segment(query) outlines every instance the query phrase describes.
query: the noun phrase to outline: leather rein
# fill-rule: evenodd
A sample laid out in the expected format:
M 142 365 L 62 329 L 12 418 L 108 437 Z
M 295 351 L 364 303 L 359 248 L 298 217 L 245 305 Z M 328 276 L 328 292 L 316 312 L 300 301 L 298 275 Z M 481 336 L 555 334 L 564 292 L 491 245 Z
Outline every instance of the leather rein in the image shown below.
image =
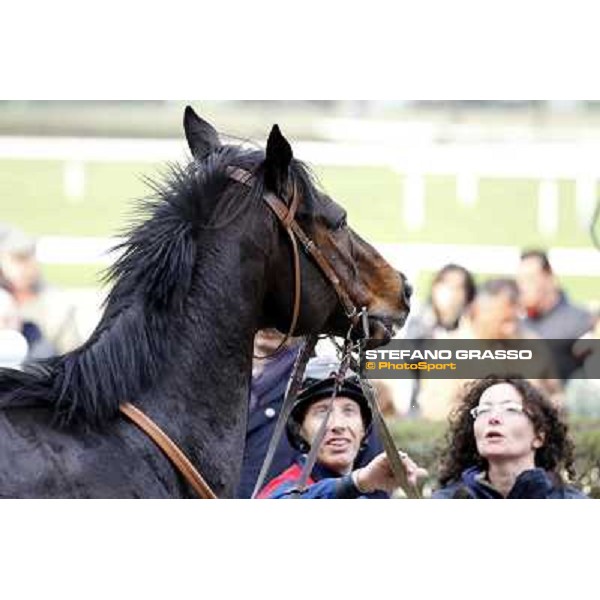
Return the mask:
M 335 271 L 325 256 L 298 224 L 295 218 L 300 198 L 295 184 L 289 206 L 274 193 L 267 191 L 263 194 L 262 198 L 273 212 L 288 235 L 292 246 L 294 269 L 294 297 L 292 318 L 288 332 L 274 353 L 278 352 L 295 330 L 300 312 L 301 284 L 300 263 L 298 245 L 298 240 L 306 252 L 312 257 L 332 285 L 351 324 L 350 330 L 357 326 L 362 315 L 366 334 L 366 309 L 359 311 L 347 292 Z M 130 403 L 124 403 L 119 406 L 120 412 L 144 432 L 156 444 L 199 497 L 205 499 L 217 499 L 216 495 L 184 453 L 152 419 Z M 227 167 L 227 174 L 230 179 L 251 188 L 256 177 L 250 172 L 238 167 Z M 286 399 L 291 401 L 296 394 L 303 371 L 298 364 L 288 388 Z

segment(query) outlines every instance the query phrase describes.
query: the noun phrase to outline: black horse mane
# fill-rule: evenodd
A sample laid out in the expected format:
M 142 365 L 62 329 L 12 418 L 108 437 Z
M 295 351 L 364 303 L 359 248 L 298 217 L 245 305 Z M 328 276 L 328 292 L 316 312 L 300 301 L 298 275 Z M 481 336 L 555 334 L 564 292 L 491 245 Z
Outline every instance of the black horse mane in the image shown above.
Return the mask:
M 136 214 L 141 220 L 129 229 L 125 241 L 115 248 L 122 252 L 104 278 L 113 285 L 105 303 L 104 314 L 92 335 L 81 347 L 64 355 L 28 365 L 21 371 L 7 369 L 0 371 L 0 406 L 51 405 L 57 424 L 66 425 L 71 423 L 100 427 L 116 416 L 120 403 L 135 400 L 161 376 L 176 344 L 177 321 L 185 322 L 185 307 L 198 259 L 198 241 L 205 231 L 227 226 L 242 211 L 257 207 L 264 192 L 264 184 L 260 172 L 264 162 L 264 152 L 224 145 L 201 162 L 191 162 L 184 166 L 171 165 L 160 182 L 147 180 L 155 194 L 138 203 Z M 226 168 L 232 164 L 257 173 L 253 187 L 243 193 L 227 179 Z M 303 195 L 311 201 L 314 182 L 311 174 L 303 164 L 294 160 L 291 166 L 291 175 L 301 187 Z

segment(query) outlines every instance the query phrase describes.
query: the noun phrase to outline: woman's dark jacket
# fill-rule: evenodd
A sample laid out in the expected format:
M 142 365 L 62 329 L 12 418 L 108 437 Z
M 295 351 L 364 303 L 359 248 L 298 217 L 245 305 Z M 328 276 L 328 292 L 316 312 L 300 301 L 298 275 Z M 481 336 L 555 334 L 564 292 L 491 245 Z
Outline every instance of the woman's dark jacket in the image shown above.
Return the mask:
M 511 499 L 577 499 L 588 498 L 582 492 L 570 486 L 563 485 L 555 481 L 553 477 L 543 469 L 535 468 L 521 473 L 517 478 L 513 487 L 506 498 Z M 475 466 L 463 471 L 460 481 L 453 482 L 433 493 L 432 498 L 437 499 L 503 499 L 502 495 L 485 480 L 485 473 Z

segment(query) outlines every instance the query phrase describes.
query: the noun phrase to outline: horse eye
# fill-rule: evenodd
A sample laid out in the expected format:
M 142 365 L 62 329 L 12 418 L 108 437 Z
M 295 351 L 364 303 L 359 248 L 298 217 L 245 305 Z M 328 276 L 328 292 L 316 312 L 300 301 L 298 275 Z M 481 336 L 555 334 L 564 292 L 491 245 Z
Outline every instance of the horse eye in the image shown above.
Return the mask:
M 347 218 L 345 214 L 336 225 L 334 228 L 335 231 L 338 231 L 345 228 L 347 225 Z

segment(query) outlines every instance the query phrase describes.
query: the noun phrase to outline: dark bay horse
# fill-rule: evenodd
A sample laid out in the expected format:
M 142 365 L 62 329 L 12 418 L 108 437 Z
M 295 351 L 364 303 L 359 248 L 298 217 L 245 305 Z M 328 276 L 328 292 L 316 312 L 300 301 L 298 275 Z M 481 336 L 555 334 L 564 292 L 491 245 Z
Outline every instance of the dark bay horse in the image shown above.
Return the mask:
M 128 401 L 142 409 L 181 447 L 219 497 L 234 496 L 244 445 L 253 338 L 258 328 L 275 327 L 286 332 L 292 315 L 294 276 L 290 241 L 262 197 L 268 190 L 285 200 L 295 188 L 300 199 L 296 219 L 330 261 L 356 305 L 369 307 L 371 336 L 385 341 L 408 315 L 410 288 L 403 277 L 346 225 L 345 211 L 316 187 L 306 167 L 292 156 L 291 146 L 274 125 L 264 151 L 222 144 L 214 128 L 187 107 L 184 118 L 185 133 L 194 159 L 186 166 L 173 166 L 162 182 L 153 185 L 155 195 L 140 206 L 144 218 L 130 232 L 109 275 L 113 285 L 102 318 L 88 341 L 71 353 L 25 367 L 24 371 L 0 370 L 0 497 L 151 498 L 194 497 L 193 491 L 149 438 L 119 414 L 118 405 Z M 312 332 L 345 334 L 349 322 L 332 287 L 314 261 L 302 251 L 300 267 L 302 290 L 296 336 Z M 234 166 L 254 173 L 250 187 L 232 180 L 226 173 Z

